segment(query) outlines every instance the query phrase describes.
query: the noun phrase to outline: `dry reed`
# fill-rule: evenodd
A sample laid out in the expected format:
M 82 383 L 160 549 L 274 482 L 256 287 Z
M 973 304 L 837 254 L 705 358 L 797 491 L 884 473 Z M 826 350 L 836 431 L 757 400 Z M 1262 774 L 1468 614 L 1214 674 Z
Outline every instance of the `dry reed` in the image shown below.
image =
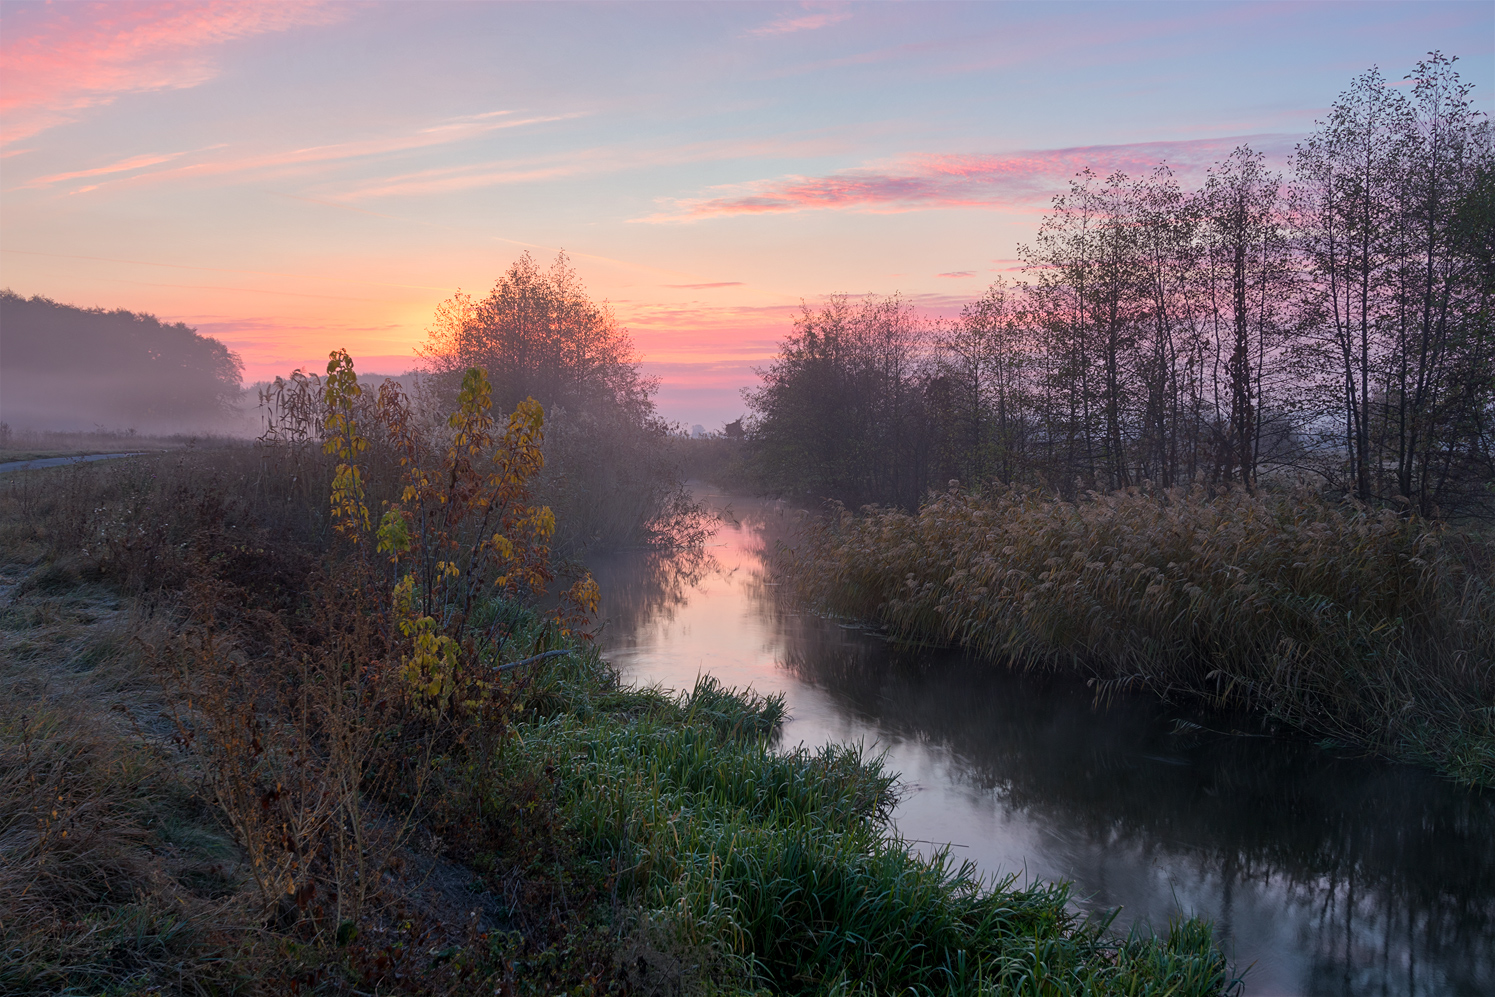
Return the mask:
M 801 595 L 830 612 L 880 620 L 901 637 L 950 641 L 1023 668 L 1075 669 L 1093 680 L 1101 693 L 1134 687 L 1221 705 L 1244 705 L 1327 739 L 1369 751 L 1428 762 L 1450 777 L 1469 784 L 1495 785 L 1495 546 L 1406 515 L 1330 503 L 1310 494 L 1276 495 L 1133 489 L 1070 503 L 1030 491 L 968 492 L 952 485 L 914 515 L 869 507 L 859 517 L 842 510 L 812 523 L 783 560 Z

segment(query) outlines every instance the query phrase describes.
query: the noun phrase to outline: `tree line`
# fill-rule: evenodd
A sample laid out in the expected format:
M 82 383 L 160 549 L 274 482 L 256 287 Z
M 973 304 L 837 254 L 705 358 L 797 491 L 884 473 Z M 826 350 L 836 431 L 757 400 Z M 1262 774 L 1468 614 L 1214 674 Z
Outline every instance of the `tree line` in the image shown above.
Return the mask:
M 752 469 L 766 486 L 806 496 L 916 506 L 929 488 L 951 479 L 1043 484 L 1067 495 L 1140 485 L 1257 485 L 1285 475 L 1309 475 L 1359 500 L 1396 502 L 1428 516 L 1478 508 L 1495 480 L 1495 343 L 1490 297 L 1495 286 L 1495 162 L 1489 119 L 1476 109 L 1451 57 L 1434 52 L 1401 82 L 1371 70 L 1357 77 L 1295 151 L 1285 174 L 1245 145 L 1211 168 L 1199 188 L 1186 191 L 1166 164 L 1141 177 L 1081 171 L 1054 200 L 1033 241 L 1019 248 L 1026 279 L 996 282 L 954 320 L 930 319 L 901 297 L 830 297 L 818 308 L 805 307 L 756 389 L 749 392 Z
M 242 361 L 219 340 L 201 335 L 183 323 L 165 323 L 150 314 L 70 306 L 39 295 L 26 298 L 8 289 L 0 291 L 0 418 L 10 425 L 49 430 L 113 429 L 134 428 L 143 431 L 199 431 L 230 427 L 241 393 Z

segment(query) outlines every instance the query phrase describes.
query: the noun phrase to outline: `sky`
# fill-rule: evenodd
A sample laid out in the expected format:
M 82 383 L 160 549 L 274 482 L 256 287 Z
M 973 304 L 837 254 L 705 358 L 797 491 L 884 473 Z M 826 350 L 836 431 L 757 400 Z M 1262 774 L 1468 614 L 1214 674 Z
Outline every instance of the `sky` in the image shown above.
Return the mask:
M 243 357 L 248 381 L 325 365 L 328 351 L 347 347 L 362 372 L 396 374 L 413 367 L 437 304 L 459 289 L 480 295 L 526 250 L 546 264 L 563 249 L 594 298 L 608 301 L 660 385 L 658 405 L 668 419 L 713 430 L 745 411 L 740 392 L 773 355 L 799 308 L 830 293 L 899 293 L 929 311 L 951 315 L 998 277 L 1021 278 L 1019 246 L 1033 238 L 1047 202 L 1079 168 L 1140 173 L 1166 161 L 1188 184 L 1243 142 L 1281 163 L 1357 74 L 1375 66 L 1399 81 L 1428 50 L 1455 54 L 1482 110 L 1495 111 L 1495 3 L 1479 2 L 1353 3 L 520 3 L 20 2 L 0 1 L 0 286 L 73 304 L 145 311 L 220 338 Z

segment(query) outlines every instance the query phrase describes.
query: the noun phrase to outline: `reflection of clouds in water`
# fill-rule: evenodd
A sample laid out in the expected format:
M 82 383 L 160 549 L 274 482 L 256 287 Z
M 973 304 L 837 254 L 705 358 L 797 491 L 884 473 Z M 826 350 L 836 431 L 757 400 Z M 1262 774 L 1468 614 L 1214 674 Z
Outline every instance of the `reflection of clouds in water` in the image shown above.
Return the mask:
M 1121 699 L 1098 711 L 1089 692 L 1070 682 L 1021 677 L 938 650 L 904 650 L 783 603 L 763 564 L 794 523 L 765 502 L 705 495 L 730 512 L 705 556 L 631 555 L 595 566 L 612 626 L 602 639 L 608 656 L 629 678 L 682 689 L 706 671 L 728 684 L 785 693 L 791 713 L 784 744 L 864 741 L 903 774 L 904 794 L 894 818 L 898 830 L 926 852 L 949 841 L 954 859 L 974 859 L 987 873 L 1073 880 L 1079 909 L 1123 908 L 1120 924 L 1142 921 L 1161 927 L 1180 910 L 1211 918 L 1241 966 L 1254 962 L 1247 993 L 1485 993 L 1495 986 L 1495 796 L 1466 793 L 1413 769 L 1340 760 L 1301 742 L 1225 736 L 1199 729 L 1171 733 L 1177 711 L 1142 699 Z M 1230 719 L 1216 719 L 1202 725 L 1228 731 Z

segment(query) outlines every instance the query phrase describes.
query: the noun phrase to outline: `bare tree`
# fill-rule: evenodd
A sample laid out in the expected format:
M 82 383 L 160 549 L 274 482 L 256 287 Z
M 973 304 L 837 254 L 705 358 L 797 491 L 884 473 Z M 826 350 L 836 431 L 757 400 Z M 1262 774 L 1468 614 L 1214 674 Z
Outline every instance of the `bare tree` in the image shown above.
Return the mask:
M 1322 411 L 1338 408 L 1347 475 L 1352 490 L 1361 500 L 1371 499 L 1374 490 L 1372 454 L 1373 388 L 1376 362 L 1381 355 L 1386 302 L 1383 292 L 1391 273 L 1398 173 L 1403 169 L 1408 122 L 1406 105 L 1377 69 L 1360 75 L 1332 106 L 1328 120 L 1297 149 L 1292 200 L 1297 240 L 1312 279 L 1300 307 L 1300 337 L 1295 346 L 1302 382 L 1314 391 Z
M 1495 287 L 1495 166 L 1489 122 L 1475 110 L 1451 59 L 1432 52 L 1398 90 L 1375 69 L 1356 78 L 1316 131 L 1295 150 L 1292 186 L 1245 145 L 1210 170 L 1201 190 L 1186 193 L 1166 165 L 1138 178 L 1081 171 L 1053 201 L 1032 245 L 1019 248 L 1030 283 L 996 283 L 953 322 L 921 323 L 901 299 L 830 299 L 819 314 L 806 310 L 751 401 L 760 418 L 753 436 L 761 456 L 771 453 L 781 487 L 796 481 L 822 493 L 911 504 L 925 483 L 945 474 L 969 481 L 1044 481 L 1064 492 L 1197 482 L 1254 487 L 1273 470 L 1314 468 L 1361 500 L 1402 501 L 1424 514 L 1479 505 L 1495 477 L 1495 340 L 1490 313 Z M 933 355 L 923 359 L 923 336 L 932 330 Z
M 1211 388 L 1220 434 L 1217 465 L 1224 480 L 1238 480 L 1249 488 L 1255 484 L 1262 452 L 1263 409 L 1268 391 L 1280 385 L 1280 376 L 1268 373 L 1276 365 L 1289 317 L 1288 305 L 1295 290 L 1291 244 L 1284 226 L 1281 175 L 1268 170 L 1262 155 L 1242 145 L 1210 172 L 1196 202 L 1200 221 L 1202 303 L 1212 342 Z
M 936 327 L 934 339 L 939 353 L 939 377 L 947 378 L 951 386 L 949 409 L 953 415 L 945 442 L 951 455 L 943 461 L 955 476 L 974 483 L 993 477 L 1008 483 L 1014 479 L 1024 448 L 1024 377 L 1028 363 L 1028 347 L 1021 334 L 1016 312 L 1018 301 L 1006 282 L 999 278 L 976 300 L 963 307 L 959 320 Z

